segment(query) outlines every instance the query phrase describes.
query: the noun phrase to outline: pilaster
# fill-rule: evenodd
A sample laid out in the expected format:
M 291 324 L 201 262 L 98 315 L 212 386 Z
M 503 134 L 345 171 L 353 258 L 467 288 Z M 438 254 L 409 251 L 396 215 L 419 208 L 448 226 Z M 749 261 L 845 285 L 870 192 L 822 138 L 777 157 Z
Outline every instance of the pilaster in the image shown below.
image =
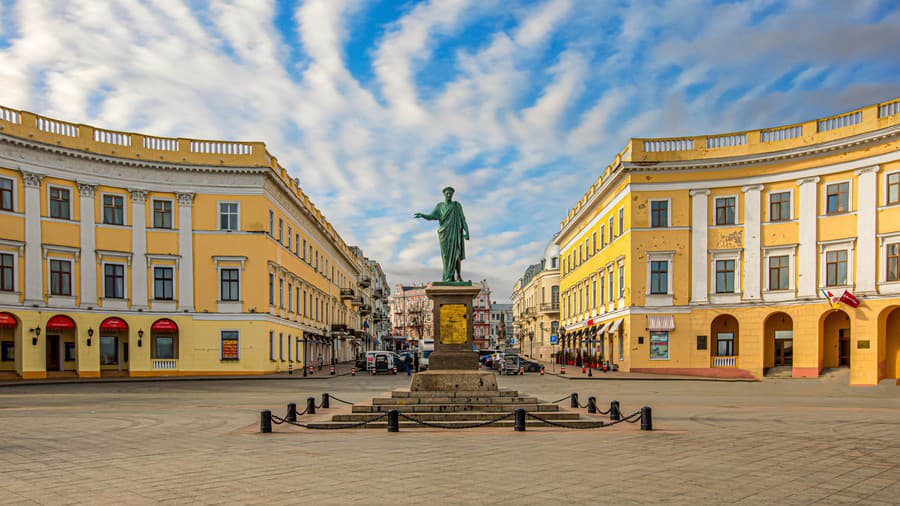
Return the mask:
M 691 304 L 708 304 L 708 197 L 711 192 L 707 189 L 690 190 L 692 206 L 691 222 Z
M 44 305 L 42 265 L 41 253 L 42 249 L 41 222 L 40 210 L 41 206 L 41 181 L 44 175 L 36 173 L 23 171 L 25 215 L 25 295 L 24 302 L 26 306 Z
M 132 204 L 132 255 L 133 260 L 131 274 L 131 309 L 137 309 L 148 309 L 148 291 L 146 249 L 146 199 L 147 191 L 133 188 L 130 192 Z
M 811 177 L 798 180 L 799 193 L 796 205 L 799 217 L 799 242 L 796 263 L 798 276 L 797 281 L 797 293 L 799 298 L 813 298 L 817 296 L 817 238 L 818 188 L 819 177 Z
M 82 258 L 87 260 L 80 262 L 80 306 L 85 307 L 96 307 L 98 302 L 97 293 L 97 265 L 93 260 L 95 256 L 95 205 L 94 201 L 97 185 L 82 183 L 77 183 L 81 199 L 80 208 L 80 246 Z
M 761 192 L 763 187 L 759 185 L 742 187 L 744 194 L 744 224 L 743 299 L 753 301 L 759 300 L 761 296 L 761 277 L 760 273 L 761 263 L 760 257 L 761 253 Z
M 855 289 L 861 293 L 874 293 L 876 289 L 876 267 L 878 260 L 876 240 L 877 183 L 877 174 L 880 168 L 878 165 L 857 170 L 857 225 L 857 255 L 855 260 L 856 270 L 856 278 Z
M 178 309 L 193 311 L 194 307 L 194 288 L 192 222 L 192 205 L 195 193 L 176 193 L 179 206 L 179 227 L 178 234 L 179 252 L 181 256 L 181 263 L 179 271 L 178 290 Z

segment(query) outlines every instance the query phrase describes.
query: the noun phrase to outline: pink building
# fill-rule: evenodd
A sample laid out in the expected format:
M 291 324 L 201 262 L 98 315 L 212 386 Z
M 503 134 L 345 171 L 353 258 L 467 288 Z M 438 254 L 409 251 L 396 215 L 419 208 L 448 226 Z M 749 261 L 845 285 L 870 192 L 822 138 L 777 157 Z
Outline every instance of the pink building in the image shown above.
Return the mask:
M 410 346 L 417 345 L 419 341 L 434 338 L 433 317 L 433 302 L 425 295 L 425 285 L 405 285 L 397 284 L 392 293 L 390 302 L 391 310 L 391 331 L 393 335 L 405 337 Z M 482 281 L 483 289 L 473 300 L 474 318 L 474 337 L 476 345 L 480 348 L 486 347 L 490 340 L 490 296 L 491 292 L 486 281 Z

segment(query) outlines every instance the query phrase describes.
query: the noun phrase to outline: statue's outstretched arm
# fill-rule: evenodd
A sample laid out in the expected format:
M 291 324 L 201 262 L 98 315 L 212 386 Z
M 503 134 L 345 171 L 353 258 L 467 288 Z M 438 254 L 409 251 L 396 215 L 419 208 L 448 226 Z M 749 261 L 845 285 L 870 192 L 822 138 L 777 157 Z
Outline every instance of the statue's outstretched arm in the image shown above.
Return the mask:
M 420 213 L 415 213 L 414 218 L 420 218 L 432 221 L 434 220 L 438 220 L 440 215 L 439 212 L 439 206 L 436 206 L 434 210 L 430 214 Z

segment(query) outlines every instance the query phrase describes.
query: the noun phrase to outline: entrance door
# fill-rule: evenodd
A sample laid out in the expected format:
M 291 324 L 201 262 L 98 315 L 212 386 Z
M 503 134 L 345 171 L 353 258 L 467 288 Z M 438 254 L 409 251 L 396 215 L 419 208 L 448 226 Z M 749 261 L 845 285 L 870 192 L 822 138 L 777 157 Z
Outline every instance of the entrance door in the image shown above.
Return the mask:
M 46 350 L 46 370 L 51 371 L 56 371 L 60 370 L 60 335 L 47 335 Z
M 839 334 L 839 366 L 844 367 L 850 367 L 850 329 L 840 329 Z
M 788 366 L 792 365 L 793 352 L 792 347 L 792 339 L 780 339 L 775 341 L 775 366 Z

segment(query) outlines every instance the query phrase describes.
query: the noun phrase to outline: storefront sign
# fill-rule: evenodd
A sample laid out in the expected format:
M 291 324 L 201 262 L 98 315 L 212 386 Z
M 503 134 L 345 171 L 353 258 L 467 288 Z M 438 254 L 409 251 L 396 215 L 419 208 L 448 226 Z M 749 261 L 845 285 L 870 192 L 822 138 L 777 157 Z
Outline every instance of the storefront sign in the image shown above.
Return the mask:
M 669 336 L 668 332 L 651 332 L 650 337 L 649 356 L 650 360 L 669 360 Z
M 232 335 L 225 335 L 230 333 L 223 332 L 221 339 L 221 360 L 239 360 L 239 337 Z

